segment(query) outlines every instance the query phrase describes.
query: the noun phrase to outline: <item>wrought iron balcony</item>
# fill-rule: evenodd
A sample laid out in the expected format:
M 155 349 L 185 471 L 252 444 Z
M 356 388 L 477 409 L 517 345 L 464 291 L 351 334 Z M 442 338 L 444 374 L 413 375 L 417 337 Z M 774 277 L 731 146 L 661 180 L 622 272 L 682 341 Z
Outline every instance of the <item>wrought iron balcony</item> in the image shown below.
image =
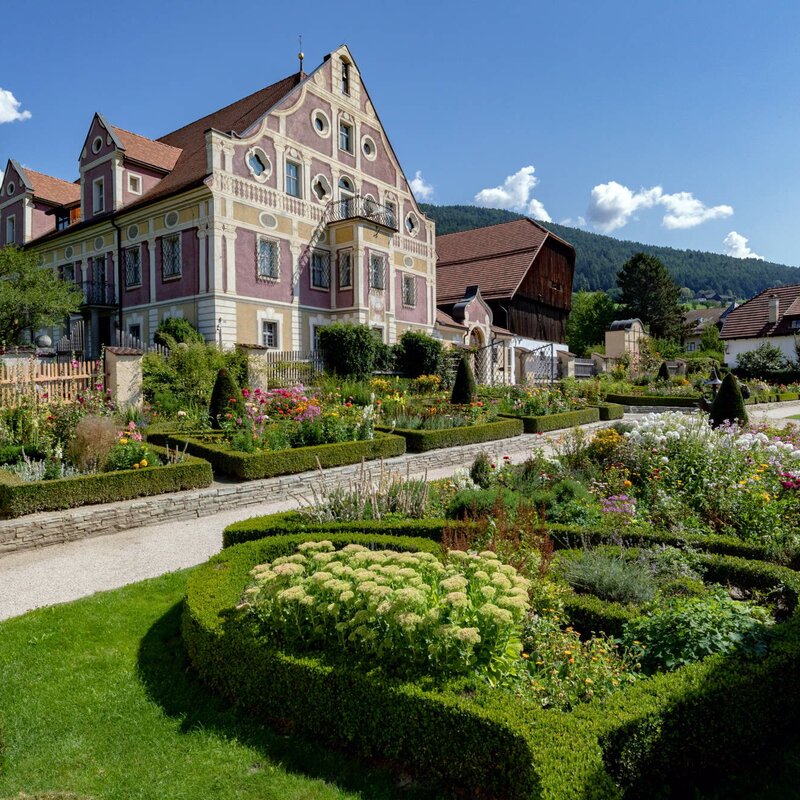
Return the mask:
M 398 228 L 395 208 L 380 204 L 371 198 L 367 198 L 360 196 L 349 198 L 331 201 L 328 208 L 327 217 L 328 224 L 333 224 L 338 222 L 361 219 L 371 222 L 396 232 Z
M 115 298 L 115 293 L 113 285 L 103 282 L 87 281 L 79 285 L 83 293 L 83 306 L 90 306 L 116 307 L 118 304 Z

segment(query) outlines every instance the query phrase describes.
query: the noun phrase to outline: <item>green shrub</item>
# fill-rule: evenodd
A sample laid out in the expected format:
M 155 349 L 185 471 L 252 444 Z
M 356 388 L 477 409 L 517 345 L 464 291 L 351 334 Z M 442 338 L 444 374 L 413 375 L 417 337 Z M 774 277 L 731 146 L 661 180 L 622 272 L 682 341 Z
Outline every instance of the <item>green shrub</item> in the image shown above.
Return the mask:
M 377 339 L 375 346 L 375 354 L 373 367 L 375 371 L 388 372 L 394 371 L 397 367 L 397 361 L 398 345 L 393 345 L 387 344 Z
M 605 403 L 598 406 L 599 412 L 599 417 L 601 421 L 607 421 L 621 419 L 624 417 L 624 406 L 614 403 Z
M 361 441 L 351 441 L 274 451 L 256 451 L 251 453 L 233 450 L 223 442 L 219 435 L 206 436 L 201 440 L 189 434 L 156 429 L 148 432 L 148 440 L 158 444 L 175 446 L 209 462 L 215 472 L 244 480 L 251 480 L 309 471 L 321 468 L 335 467 L 367 460 L 397 456 L 405 453 L 405 440 L 401 437 L 377 432 L 374 439 Z
M 274 559 L 253 569 L 255 584 L 243 594 L 262 631 L 276 647 L 296 653 L 322 652 L 336 662 L 344 660 L 350 670 L 355 664 L 370 669 L 377 665 L 396 677 L 478 675 L 495 680 L 510 671 L 522 651 L 518 628 L 528 608 L 528 582 L 519 576 L 513 566 L 503 565 L 494 553 L 472 554 L 453 550 L 444 564 L 429 552 L 396 553 L 390 550 L 375 551 L 353 543 L 337 551 L 330 541 L 302 543 L 295 554 Z
M 767 627 L 771 622 L 768 610 L 751 604 L 732 600 L 725 589 L 719 588 L 702 597 L 675 597 L 660 601 L 644 616 L 627 622 L 623 631 L 623 640 L 631 647 L 635 641 L 641 643 L 644 649 L 641 658 L 642 667 L 647 671 L 669 670 L 698 661 L 710 655 L 735 651 L 752 655 L 764 655 L 767 647 Z
M 50 511 L 100 503 L 107 503 L 147 496 L 209 486 L 214 478 L 210 466 L 206 461 L 188 456 L 181 463 L 167 464 L 163 466 L 77 476 L 34 483 L 9 484 L 0 479 L 0 516 L 11 518 L 42 511 Z M 160 457 L 167 461 L 168 454 L 164 451 L 154 448 Z M 5 472 L 0 469 L 0 477 Z
M 368 378 L 374 370 L 378 340 L 374 332 L 366 325 L 347 323 L 333 323 L 319 328 L 319 345 L 321 350 L 325 371 L 339 376 L 362 380 Z
M 205 343 L 203 335 L 185 318 L 169 317 L 160 322 L 153 337 L 154 343 L 169 348 L 174 348 L 176 344 L 187 343 Z
M 435 449 L 460 446 L 514 437 L 520 435 L 523 431 L 523 426 L 520 420 L 507 418 L 491 422 L 458 427 L 427 430 L 411 430 L 381 426 L 375 426 L 379 430 L 392 433 L 405 439 L 408 452 L 424 452 Z
M 741 390 L 737 379 L 732 373 L 728 373 L 723 379 L 712 405 L 710 413 L 710 422 L 714 427 L 718 427 L 726 421 L 731 422 L 737 421 L 741 426 L 747 424 L 748 419 Z
M 505 487 L 496 487 L 488 489 L 464 489 L 457 492 L 448 505 L 447 518 L 461 520 L 491 516 L 493 512 L 501 508 L 513 514 L 520 502 L 520 496 Z
M 213 429 L 219 430 L 227 414 L 238 414 L 242 406 L 242 398 L 241 391 L 227 369 L 223 368 L 218 371 L 210 399 L 209 412 L 210 423 Z
M 631 562 L 620 556 L 614 556 L 595 550 L 585 550 L 574 556 L 559 560 L 558 573 L 578 592 L 593 594 L 601 599 L 614 602 L 642 604 L 653 599 L 656 593 L 657 585 L 650 570 L 644 565 L 635 562 Z
M 779 348 L 771 342 L 764 342 L 753 350 L 739 354 L 735 368 L 746 378 L 758 378 L 764 380 L 770 380 L 774 376 L 790 369 L 792 365 Z
M 405 331 L 398 342 L 397 366 L 404 376 L 410 378 L 416 378 L 422 375 L 433 375 L 440 371 L 442 363 L 442 346 L 440 341 L 423 332 L 415 331 Z
M 672 407 L 693 408 L 697 407 L 699 396 L 695 397 L 682 396 L 636 395 L 625 395 L 614 393 L 607 393 L 606 400 L 610 403 L 619 404 L 625 406 L 661 406 Z
M 490 459 L 487 453 L 482 452 L 477 455 L 472 464 L 470 470 L 470 477 L 475 484 L 482 489 L 490 488 L 495 472 Z
M 662 361 L 656 378 L 657 382 L 670 383 L 670 375 L 669 370 L 665 361 Z
M 457 368 L 451 396 L 451 403 L 458 405 L 467 405 L 476 401 L 477 395 L 477 385 L 469 355 L 465 353 L 462 355 Z
M 0 465 L 10 464 L 14 464 L 21 460 L 24 454 L 30 458 L 36 460 L 42 460 L 46 458 L 46 452 L 38 448 L 16 445 L 4 444 L 0 446 Z

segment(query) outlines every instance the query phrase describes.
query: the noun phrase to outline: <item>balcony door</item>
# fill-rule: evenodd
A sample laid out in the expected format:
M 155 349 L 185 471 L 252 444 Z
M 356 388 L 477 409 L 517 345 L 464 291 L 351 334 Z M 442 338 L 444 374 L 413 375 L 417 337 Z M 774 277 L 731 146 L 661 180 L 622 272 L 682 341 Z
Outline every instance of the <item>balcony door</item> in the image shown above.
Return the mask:
M 355 191 L 353 183 L 347 177 L 341 177 L 338 183 L 339 219 L 347 219 L 353 217 L 355 208 Z

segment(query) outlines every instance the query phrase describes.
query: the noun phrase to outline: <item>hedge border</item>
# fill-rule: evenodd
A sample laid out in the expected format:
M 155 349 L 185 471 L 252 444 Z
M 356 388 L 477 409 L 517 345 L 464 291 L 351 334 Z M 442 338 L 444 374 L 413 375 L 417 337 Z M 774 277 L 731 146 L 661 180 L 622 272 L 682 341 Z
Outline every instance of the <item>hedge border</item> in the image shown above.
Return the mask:
M 407 452 L 426 452 L 432 450 L 473 444 L 519 436 L 523 433 L 523 425 L 515 420 L 503 419 L 496 421 L 477 425 L 431 430 L 418 430 L 391 428 L 381 425 L 378 430 L 405 438 Z
M 525 433 L 531 433 L 538 434 L 561 429 L 570 428 L 580 425 L 593 423 L 601 420 L 599 407 L 589 407 L 570 411 L 538 416 L 526 416 L 503 414 L 502 417 L 518 419 L 523 422 Z
M 605 421 L 618 420 L 624 418 L 624 406 L 616 403 L 604 403 L 598 405 L 600 420 Z
M 379 533 L 404 536 L 409 535 L 440 541 L 445 527 L 460 524 L 455 520 L 433 518 L 397 520 L 374 520 L 317 522 L 305 519 L 296 510 L 249 518 L 229 525 L 223 530 L 223 549 L 242 542 L 275 536 L 301 533 L 316 534 L 331 534 L 344 532 Z M 742 541 L 738 538 L 712 534 L 679 534 L 665 531 L 597 530 L 562 524 L 548 523 L 546 527 L 557 550 L 574 549 L 584 546 L 612 545 L 643 546 L 663 544 L 683 548 L 689 546 L 701 551 L 773 563 L 774 559 L 766 545 Z M 800 570 L 800 559 L 787 565 Z
M 189 434 L 156 430 L 148 434 L 147 441 L 184 448 L 193 455 L 207 460 L 216 472 L 244 480 L 253 480 L 311 471 L 319 467 L 328 468 L 352 464 L 365 460 L 402 456 L 406 450 L 405 440 L 399 436 L 376 432 L 375 439 L 334 443 L 275 451 L 247 453 L 195 439 Z
M 15 518 L 36 512 L 61 510 L 88 505 L 108 503 L 185 490 L 203 488 L 210 486 L 214 478 L 209 462 L 186 454 L 182 463 L 149 467 L 137 470 L 125 470 L 64 478 L 33 483 L 8 483 L 0 480 L 0 518 Z M 153 446 L 152 450 L 166 457 L 167 452 L 164 448 Z
M 576 707 L 573 711 L 543 710 L 516 697 L 477 691 L 469 695 L 452 688 L 435 689 L 390 681 L 378 674 L 336 669 L 314 657 L 297 658 L 275 650 L 233 611 L 254 565 L 291 552 L 300 542 L 328 538 L 340 545 L 351 543 L 431 550 L 435 545 L 425 540 L 351 534 L 329 536 L 301 534 L 248 542 L 223 551 L 193 573 L 189 580 L 183 618 L 183 636 L 191 660 L 203 680 L 229 698 L 269 718 L 290 720 L 300 732 L 355 746 L 360 753 L 407 763 L 435 779 L 510 798 L 609 800 L 629 796 L 649 796 L 669 778 L 679 774 L 686 780 L 705 772 L 726 770 L 782 737 L 800 710 L 800 688 L 794 674 L 800 654 L 800 615 L 796 612 L 775 631 L 768 655 L 760 659 L 714 656 L 672 672 L 644 678 L 617 694 Z
M 656 406 L 690 408 L 696 408 L 701 398 L 699 395 L 697 397 L 675 396 L 625 395 L 612 393 L 606 395 L 606 399 L 609 403 L 618 404 L 625 406 Z

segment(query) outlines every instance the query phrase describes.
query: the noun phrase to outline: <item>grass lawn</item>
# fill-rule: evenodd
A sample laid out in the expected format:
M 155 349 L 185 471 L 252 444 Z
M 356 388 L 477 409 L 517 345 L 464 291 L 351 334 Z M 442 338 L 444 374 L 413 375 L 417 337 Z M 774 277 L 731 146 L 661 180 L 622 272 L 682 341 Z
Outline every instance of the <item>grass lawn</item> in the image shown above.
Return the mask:
M 179 634 L 179 613 L 187 572 L 175 573 L 58 607 L 40 610 L 0 624 L 0 713 L 5 727 L 6 749 L 0 779 L 0 798 L 14 797 L 20 792 L 70 791 L 102 800 L 125 798 L 161 800 L 301 800 L 406 798 L 412 800 L 439 796 L 392 774 L 306 740 L 280 733 L 221 703 L 194 680 L 186 661 Z M 789 743 L 767 766 L 745 769 L 722 785 L 696 792 L 696 800 L 761 800 L 797 797 L 800 783 L 800 743 Z

